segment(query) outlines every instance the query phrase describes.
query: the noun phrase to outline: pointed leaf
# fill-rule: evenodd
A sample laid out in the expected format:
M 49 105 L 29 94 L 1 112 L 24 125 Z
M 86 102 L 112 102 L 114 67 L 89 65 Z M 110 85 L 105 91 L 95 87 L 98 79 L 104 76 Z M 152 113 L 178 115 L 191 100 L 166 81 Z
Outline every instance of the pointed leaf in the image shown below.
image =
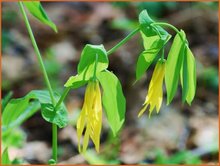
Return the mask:
M 183 59 L 186 47 L 185 40 L 186 40 L 184 31 L 181 30 L 180 34 L 182 37 L 182 40 L 181 38 L 178 34 L 175 36 L 173 43 L 169 52 L 168 57 L 166 63 L 165 77 L 165 81 L 167 92 L 167 104 L 169 104 L 172 100 L 176 92 L 180 75 L 180 70 L 182 66 L 183 62 Z M 184 41 L 182 41 L 183 38 Z
M 84 48 L 82 52 L 81 56 L 77 69 L 78 74 L 74 76 L 71 76 L 64 85 L 65 87 L 78 88 L 84 85 L 88 82 L 88 80 L 94 76 L 94 72 L 96 63 L 97 63 L 96 70 L 96 74 L 99 72 L 104 70 L 107 69 L 109 61 L 108 63 L 108 60 L 107 53 L 103 46 L 104 45 L 93 45 L 87 44 Z
M 182 89 L 182 102 L 185 102 L 189 86 L 188 81 L 188 72 L 187 65 L 187 61 L 186 48 L 185 51 L 183 59 L 183 66 L 182 64 L 180 75 L 181 73 L 180 78 Z
M 149 67 L 156 57 L 160 49 L 148 49 L 150 50 L 143 51 L 139 57 L 137 62 L 136 71 L 136 81 L 140 79 L 144 74 Z
M 96 71 L 99 72 L 107 68 L 108 66 L 108 60 L 107 53 L 103 46 L 104 45 L 93 45 L 87 44 L 84 48 L 82 52 L 81 56 L 77 69 L 78 74 L 83 73 L 81 72 L 85 71 L 85 78 L 89 77 L 94 74 L 94 70 L 96 59 L 96 54 L 98 57 L 97 62 L 98 62 Z
M 24 4 L 32 15 L 35 17 L 41 22 L 49 26 L 56 32 L 57 32 L 57 28 L 56 26 L 50 19 L 47 15 L 42 6 L 40 2 L 36 1 L 26 1 L 28 2 L 23 2 Z
M 190 49 L 187 46 L 187 64 L 188 68 L 189 86 L 188 95 L 187 93 L 186 101 L 189 103 L 187 104 L 191 104 L 192 101 L 195 95 L 196 89 L 196 64 L 195 59 Z
M 159 32 L 161 36 L 161 40 L 165 41 L 170 39 L 167 38 L 170 38 L 170 34 L 160 26 L 156 25 L 152 25 L 150 24 L 156 22 L 152 19 L 150 17 L 148 14 L 147 10 L 143 10 L 139 15 L 139 21 L 141 30 L 145 35 L 146 37 L 157 36 Z
M 115 136 L 120 129 L 124 121 L 125 115 L 125 110 L 126 104 L 125 97 L 124 97 L 121 85 L 117 77 L 112 73 L 108 71 L 104 71 L 99 73 L 98 73 L 97 77 L 101 84 L 103 91 L 103 95 L 102 100 L 105 110 L 107 117 L 108 122 L 112 130 Z
M 184 59 L 183 67 L 181 69 L 181 75 L 182 93 L 183 93 L 182 97 L 183 103 L 186 100 L 189 105 L 191 105 L 191 103 L 195 95 L 196 87 L 196 66 L 195 59 L 191 51 L 187 45 L 186 49 L 186 53 Z

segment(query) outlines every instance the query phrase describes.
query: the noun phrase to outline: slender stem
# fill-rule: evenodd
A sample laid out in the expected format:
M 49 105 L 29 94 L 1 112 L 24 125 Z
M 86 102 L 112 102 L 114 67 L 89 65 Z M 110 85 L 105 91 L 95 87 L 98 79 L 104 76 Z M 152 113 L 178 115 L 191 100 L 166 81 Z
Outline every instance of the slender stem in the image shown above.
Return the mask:
M 56 102 L 53 94 L 53 90 L 52 90 L 50 82 L 44 65 L 43 61 L 34 36 L 28 19 L 23 6 L 22 2 L 18 2 L 19 6 L 23 16 L 28 32 L 30 36 L 31 41 L 33 45 L 35 52 L 37 56 L 38 61 L 40 65 L 40 67 L 43 73 L 44 79 L 46 83 L 50 96 L 52 103 L 55 107 Z M 57 126 L 56 124 L 52 124 L 52 144 L 53 154 L 53 158 L 55 161 L 56 163 L 57 159 Z
M 155 23 L 151 23 L 151 25 L 156 25 L 165 26 L 169 27 L 175 31 L 177 32 L 175 33 L 180 33 L 180 31 L 174 26 L 168 23 L 162 22 L 153 22 Z
M 132 37 L 141 29 L 139 28 L 138 28 L 133 31 L 127 36 L 116 45 L 107 52 L 107 55 L 109 55 L 113 53 L 115 51 L 121 46 L 124 44 Z
M 67 95 L 69 92 L 71 88 L 67 87 L 69 88 L 65 88 L 62 95 L 57 103 L 55 107 L 55 110 L 59 107 L 64 100 Z
M 57 142 L 57 125 L 53 123 L 52 126 L 52 157 L 55 161 L 56 163 L 57 161 L 57 145 L 58 147 Z
M 153 26 L 152 28 L 154 29 L 161 39 L 163 37 L 161 35 L 157 28 Z
M 50 95 L 53 105 L 55 105 L 55 100 L 53 94 L 53 93 L 50 82 L 48 78 L 48 76 L 42 59 L 40 52 L 36 43 L 35 38 L 32 31 L 30 24 L 24 9 L 22 2 L 18 2 L 19 4 L 20 9 L 22 13 L 26 26 L 30 36 L 31 41 L 33 45 L 35 52 L 37 56 L 38 61 L 40 65 L 40 67 L 43 73 L 44 79 L 45 81 L 50 94 Z
M 98 54 L 96 54 L 95 61 L 94 71 L 93 75 L 93 79 L 96 80 L 96 73 L 98 61 Z
M 174 30 L 180 37 L 183 42 L 186 42 L 186 40 L 184 40 L 180 33 L 180 31 L 174 26 L 168 23 L 160 22 L 153 22 L 155 23 L 151 23 L 151 25 L 155 25 L 166 26 Z

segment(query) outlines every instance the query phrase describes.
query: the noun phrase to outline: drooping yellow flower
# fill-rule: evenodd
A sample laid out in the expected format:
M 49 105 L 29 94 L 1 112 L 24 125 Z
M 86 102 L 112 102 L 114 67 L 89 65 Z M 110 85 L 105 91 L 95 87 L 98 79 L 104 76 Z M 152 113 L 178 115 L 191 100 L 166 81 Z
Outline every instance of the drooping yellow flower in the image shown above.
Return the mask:
M 91 80 L 93 81 L 89 81 L 89 82 L 86 89 L 84 100 L 84 102 L 80 116 L 77 122 L 77 130 L 78 142 L 78 146 L 79 152 L 85 152 L 88 146 L 89 140 L 89 138 L 91 138 L 95 146 L 96 151 L 99 152 L 100 141 L 100 137 L 102 122 L 102 113 L 101 94 L 99 85 L 98 81 Z M 85 127 L 85 132 L 83 140 L 83 149 L 81 149 L 81 145 L 80 142 Z
M 165 62 L 161 60 L 160 59 L 157 63 L 153 73 L 152 78 L 150 82 L 150 83 L 147 96 L 146 97 L 145 101 L 143 105 L 143 107 L 140 111 L 138 115 L 139 118 L 145 111 L 149 104 L 150 106 L 149 113 L 149 117 L 156 106 L 156 110 L 158 114 L 162 103 L 163 95 L 163 88 L 162 90 L 164 76 L 165 74 Z

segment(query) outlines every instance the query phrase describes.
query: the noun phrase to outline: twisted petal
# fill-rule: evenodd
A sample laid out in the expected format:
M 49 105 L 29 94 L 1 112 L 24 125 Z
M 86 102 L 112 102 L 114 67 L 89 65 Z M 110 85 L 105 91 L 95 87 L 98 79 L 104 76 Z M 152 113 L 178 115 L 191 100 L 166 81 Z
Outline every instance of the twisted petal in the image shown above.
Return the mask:
M 150 83 L 148 91 L 148 95 L 146 97 L 145 101 L 143 105 L 143 107 L 140 111 L 138 115 L 139 118 L 146 110 L 149 104 L 150 105 L 149 114 L 149 118 L 150 116 L 156 106 L 156 110 L 158 114 L 162 103 L 163 95 L 162 88 L 165 71 L 165 63 L 160 61 L 158 61 L 154 70 Z

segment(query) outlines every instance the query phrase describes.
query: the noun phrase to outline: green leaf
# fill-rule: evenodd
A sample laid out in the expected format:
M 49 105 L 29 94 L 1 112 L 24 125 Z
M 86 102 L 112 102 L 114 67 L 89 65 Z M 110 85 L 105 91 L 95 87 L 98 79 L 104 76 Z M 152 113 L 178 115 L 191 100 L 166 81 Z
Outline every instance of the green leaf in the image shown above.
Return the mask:
M 66 87 L 70 87 L 74 89 L 78 88 L 86 84 L 87 83 L 87 79 L 86 81 L 84 77 L 84 72 L 80 74 L 77 74 L 76 76 L 72 76 L 70 77 L 69 78 L 65 84 L 64 86 Z
M 67 112 L 64 104 L 61 106 L 55 111 L 54 110 L 54 106 L 52 104 L 48 103 L 44 104 L 41 104 L 41 109 L 42 109 L 41 113 L 43 118 L 47 121 L 51 123 L 57 124 L 58 126 L 58 127 L 62 128 L 66 126 L 68 123 Z
M 149 37 L 145 36 L 146 35 L 142 32 L 141 31 L 141 35 L 143 39 L 143 43 L 144 45 L 145 51 L 142 52 L 138 59 L 136 67 L 136 81 L 138 81 L 143 75 L 147 70 L 152 63 L 156 58 L 159 52 L 164 46 L 167 43 L 171 36 L 168 37 L 167 40 L 163 40 L 157 35 Z
M 188 90 L 188 85 L 189 87 L 188 80 L 188 75 L 187 77 L 188 73 L 187 64 L 187 60 L 186 49 L 183 51 L 185 51 L 183 59 L 183 62 L 182 66 L 180 70 L 180 75 L 181 73 L 180 78 L 182 89 L 182 102 L 185 102 Z
M 148 49 L 150 50 L 143 51 L 139 57 L 137 62 L 136 71 L 136 81 L 140 79 L 144 74 L 149 67 L 156 57 L 159 51 L 159 49 Z
M 157 25 L 153 25 L 151 24 L 155 22 L 153 21 L 155 20 L 151 19 L 146 10 L 144 10 L 140 13 L 139 18 L 140 27 L 141 31 L 140 32 L 143 39 L 143 43 L 145 50 L 146 51 L 142 52 L 138 59 L 136 67 L 136 81 L 138 81 L 146 71 L 155 59 L 156 59 L 157 55 L 159 52 L 169 40 L 171 37 L 171 35 L 161 27 Z
M 2 131 L 4 135 L 12 129 L 20 125 L 21 124 L 39 110 L 40 106 L 39 102 L 35 101 L 28 102 L 30 101 L 28 99 L 24 97 L 25 98 L 16 99 L 12 99 L 6 106 L 2 115 Z
M 186 100 L 189 105 L 191 105 L 191 103 L 195 95 L 196 87 L 196 66 L 195 59 L 191 51 L 187 45 L 185 52 L 184 60 L 183 65 L 181 69 L 181 77 L 182 93 L 183 93 L 182 96 L 183 103 Z
M 126 102 L 125 97 L 124 97 L 121 85 L 117 77 L 112 73 L 108 71 L 104 71 L 99 73 L 98 73 L 97 77 L 101 84 L 103 91 L 103 95 L 102 100 L 107 117 L 108 122 L 112 130 L 115 136 L 120 129 L 123 124 L 125 116 Z
M 3 112 L 10 99 L 11 99 L 13 94 L 11 90 L 10 92 L 8 92 L 6 96 L 2 99 L 2 112 Z
M 3 132 L 9 131 L 11 129 L 17 126 L 18 126 L 33 115 L 39 108 L 44 106 L 44 104 L 52 104 L 49 93 L 48 91 L 40 90 L 34 90 L 30 92 L 25 96 L 25 97 L 17 99 L 12 99 L 7 105 L 3 113 L 2 118 L 2 128 Z M 67 113 L 67 111 L 63 104 L 62 106 L 62 110 L 60 107 L 58 113 L 55 117 L 52 118 L 58 119 L 60 118 L 59 116 L 63 115 L 63 119 L 67 119 L 66 111 Z M 66 120 L 62 123 L 55 120 L 54 121 L 58 123 L 56 124 L 59 126 L 63 126 L 63 123 L 66 123 Z M 54 92 L 55 98 L 57 102 L 59 98 L 59 95 L 55 93 Z M 53 119 L 50 121 L 49 122 L 53 121 Z M 59 112 L 61 111 L 62 113 Z
M 13 128 L 10 132 L 4 133 L 6 132 L 2 133 L 2 141 L 4 146 L 9 147 L 9 146 L 12 147 L 12 146 L 14 147 L 21 148 L 23 146 L 26 139 L 26 133 L 18 127 Z
M 160 26 L 158 25 L 152 25 L 150 24 L 156 22 L 152 19 L 150 17 L 148 14 L 147 10 L 143 10 L 139 15 L 139 19 L 140 27 L 141 31 L 145 34 L 146 37 L 157 36 L 159 32 L 161 39 L 161 40 L 166 41 L 167 39 L 168 41 L 171 36 L 169 33 Z
M 186 39 L 184 31 L 182 31 L 181 29 L 180 34 L 182 37 L 182 39 L 177 33 L 175 37 L 167 58 L 165 72 L 165 81 L 167 92 L 167 104 L 169 104 L 172 100 L 176 92 L 180 75 L 180 70 L 182 66 L 183 62 L 183 59 L 186 47 L 185 41 Z M 183 39 L 184 41 L 181 40 Z
M 1 164 L 8 165 L 12 164 L 11 163 L 10 158 L 9 160 L 8 149 L 7 147 L 2 154 Z
M 107 69 L 109 61 L 108 63 L 108 60 L 107 53 L 103 46 L 104 45 L 93 45 L 87 44 L 84 48 L 82 52 L 81 56 L 77 69 L 78 74 L 74 76 L 71 76 L 67 81 L 64 86 L 74 88 L 72 89 L 78 88 L 84 85 L 88 82 L 88 80 L 94 76 L 95 65 L 97 62 L 96 70 L 96 74 L 106 69 Z M 97 60 L 96 58 L 97 55 Z
M 42 6 L 40 2 L 36 1 L 30 1 L 26 2 L 23 2 L 24 4 L 32 15 L 35 17 L 41 22 L 49 26 L 56 32 L 57 32 L 57 28 L 56 26 L 50 19 L 47 15 Z
M 97 64 L 96 73 L 97 73 L 104 70 L 105 69 L 107 69 L 109 61 L 108 63 L 108 60 L 107 53 L 103 46 L 104 45 L 93 45 L 87 44 L 84 48 L 82 52 L 81 56 L 77 69 L 78 74 L 84 73 L 83 74 L 83 76 L 85 80 L 88 80 L 93 76 L 94 72 L 95 65 L 96 59 L 96 55 L 98 56 L 97 60 Z
M 148 37 L 142 32 L 140 32 L 143 40 L 143 45 L 145 49 L 145 50 L 152 49 L 160 49 L 168 42 L 171 37 L 171 35 L 167 36 L 167 39 L 165 40 L 161 39 L 159 35 L 152 36 Z

